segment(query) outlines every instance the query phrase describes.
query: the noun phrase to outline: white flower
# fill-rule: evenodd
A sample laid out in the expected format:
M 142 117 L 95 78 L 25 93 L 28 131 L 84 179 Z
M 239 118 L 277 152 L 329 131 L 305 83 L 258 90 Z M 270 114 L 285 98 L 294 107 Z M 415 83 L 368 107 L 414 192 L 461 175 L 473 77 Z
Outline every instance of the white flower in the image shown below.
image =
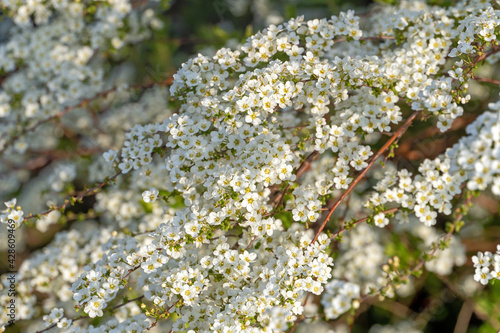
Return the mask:
M 386 215 L 382 213 L 378 213 L 380 214 L 377 214 L 373 217 L 374 225 L 381 228 L 386 227 L 384 226 L 388 225 L 389 221 L 385 216 Z
M 150 188 L 150 189 L 143 192 L 142 194 L 144 202 L 148 203 L 152 203 L 156 201 L 158 197 L 159 191 L 155 188 Z
M 484 285 L 488 284 L 489 281 L 492 277 L 491 272 L 490 274 L 489 268 L 485 267 L 481 267 L 483 268 L 476 268 L 475 274 L 474 276 L 474 280 L 479 282 Z
M 84 309 L 85 312 L 88 313 L 91 318 L 99 317 L 103 316 L 103 312 L 102 309 L 104 308 L 105 302 L 103 299 L 97 296 L 93 296 L 92 298 L 87 304 Z

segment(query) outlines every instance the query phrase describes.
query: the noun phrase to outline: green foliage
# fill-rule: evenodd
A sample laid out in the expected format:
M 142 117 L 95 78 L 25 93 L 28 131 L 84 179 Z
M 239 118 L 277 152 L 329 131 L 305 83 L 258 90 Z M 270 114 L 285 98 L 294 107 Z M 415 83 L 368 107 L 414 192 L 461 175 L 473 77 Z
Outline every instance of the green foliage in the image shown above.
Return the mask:
M 413 261 L 415 257 L 415 253 L 409 248 L 407 243 L 401 235 L 397 235 L 393 234 L 391 237 L 391 241 L 386 245 L 385 252 L 388 257 L 398 256 L 401 260 L 401 263 L 404 267 L 408 265 Z

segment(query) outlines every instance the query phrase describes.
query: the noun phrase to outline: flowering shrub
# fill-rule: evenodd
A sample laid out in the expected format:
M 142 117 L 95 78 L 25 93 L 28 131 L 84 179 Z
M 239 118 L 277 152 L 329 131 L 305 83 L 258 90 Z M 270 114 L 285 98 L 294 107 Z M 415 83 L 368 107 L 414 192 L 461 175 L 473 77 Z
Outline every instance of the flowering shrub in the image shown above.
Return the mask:
M 135 86 L 113 81 L 121 49 L 143 42 L 164 25 L 152 8 L 138 1 L 109 0 L 105 1 L 0 2 L 13 21 L 8 40 L 0 45 L 0 153 L 3 159 L 2 192 L 9 194 L 1 220 L 19 233 L 29 228 L 45 233 L 62 224 L 54 239 L 22 262 L 16 275 L 17 320 L 29 321 L 36 332 L 60 328 L 65 332 L 137 332 L 151 329 L 196 332 L 292 332 L 298 325 L 347 318 L 352 322 L 366 300 L 409 295 L 423 270 L 445 277 L 467 262 L 466 249 L 459 235 L 474 195 L 484 192 L 500 197 L 500 102 L 490 103 L 466 128 L 465 135 L 440 154 L 422 160 L 416 169 L 392 163 L 403 134 L 414 126 L 445 132 L 466 115 L 474 98 L 468 91 L 479 80 L 473 70 L 498 61 L 500 22 L 498 4 L 485 1 L 459 1 L 446 8 L 418 2 L 404 2 L 397 6 L 379 6 L 363 19 L 350 10 L 328 18 L 308 20 L 297 17 L 255 33 L 236 48 L 223 47 L 211 55 L 200 54 L 186 61 L 172 78 Z M 500 246 L 497 252 L 474 255 L 475 280 L 483 284 L 500 277 Z M 33 160 L 31 153 L 57 150 L 66 139 L 83 135 L 88 140 L 70 148 L 77 153 L 66 161 Z M 9 282 L 5 273 L 0 298 L 4 304 L 10 303 Z M 0 314 L 3 329 L 9 324 L 9 310 L 5 306 Z M 31 171 L 39 164 L 44 167 L 37 178 L 28 183 Z M 411 323 L 400 323 L 397 330 L 418 331 Z M 83 173 L 83 182 L 98 184 L 74 191 Z M 41 196 L 48 206 L 35 206 L 33 196 Z M 497 86 L 498 80 L 483 78 Z

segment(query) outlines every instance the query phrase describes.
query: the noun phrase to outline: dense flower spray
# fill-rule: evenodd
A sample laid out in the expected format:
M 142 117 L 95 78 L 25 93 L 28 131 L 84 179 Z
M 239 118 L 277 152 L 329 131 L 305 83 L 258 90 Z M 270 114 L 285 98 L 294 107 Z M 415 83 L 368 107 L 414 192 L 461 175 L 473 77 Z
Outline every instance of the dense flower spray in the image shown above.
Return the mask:
M 447 9 L 418 2 L 405 2 L 398 7 L 382 6 L 363 22 L 352 10 L 333 17 L 306 21 L 302 16 L 257 32 L 237 48 L 222 48 L 212 56 L 200 54 L 185 62 L 166 87 L 154 87 L 132 103 L 124 103 L 101 120 L 117 132 L 123 119 L 137 116 L 113 147 L 109 138 L 97 144 L 106 152 L 91 160 L 89 181 L 107 180 L 71 199 L 77 201 L 116 180 L 115 184 L 96 194 L 92 212 L 99 214 L 100 225 L 88 220 L 57 234 L 53 242 L 24 262 L 18 273 L 21 319 L 36 319 L 43 311 L 46 330 L 58 327 L 67 332 L 144 331 L 175 317 L 172 330 L 194 332 L 285 332 L 308 318 L 333 320 L 356 308 L 371 295 L 391 297 L 423 267 L 444 276 L 466 261 L 465 250 L 457 234 L 466 209 L 459 206 L 469 192 L 489 190 L 500 196 L 500 103 L 493 103 L 466 128 L 466 135 L 437 158 L 425 159 L 415 171 L 393 166 L 388 159 L 405 131 L 414 123 L 433 122 L 441 132 L 449 130 L 471 98 L 467 91 L 475 69 L 483 60 L 494 64 L 498 59 L 499 12 L 489 1 L 460 1 Z M 8 74 L 0 89 L 0 152 L 22 155 L 39 144 L 49 148 L 58 140 L 35 141 L 24 129 L 51 130 L 37 125 L 54 115 L 81 107 L 81 101 L 100 95 L 105 69 L 91 58 L 107 49 L 117 49 L 147 38 L 151 30 L 162 26 L 150 9 L 135 11 L 132 1 L 109 1 L 97 7 L 85 2 L 44 2 L 31 6 L 3 0 L 16 25 L 12 39 L 0 46 L 0 68 Z M 406 232 L 423 241 L 422 256 L 414 266 L 400 269 L 400 259 L 384 253 L 385 228 Z M 55 204 L 42 216 L 28 215 L 12 199 L 0 217 L 3 223 L 13 219 L 17 227 L 33 218 L 42 232 L 58 221 L 71 200 Z M 474 257 L 475 279 L 484 284 L 500 275 L 500 254 L 486 253 Z M 50 174 L 50 193 L 58 193 L 77 176 L 76 165 L 60 163 Z M 334 234 L 325 228 L 332 218 L 340 225 Z M 444 236 L 437 226 L 439 219 L 450 222 Z M 129 88 L 115 86 L 109 93 L 126 95 Z M 80 315 L 64 315 L 76 305 Z M 102 317 L 95 327 L 85 320 Z M 0 312 L 1 323 L 7 322 L 7 313 Z M 39 307 L 38 293 L 46 294 Z M 62 27 L 70 21 L 70 33 Z M 8 298 L 4 287 L 0 299 Z

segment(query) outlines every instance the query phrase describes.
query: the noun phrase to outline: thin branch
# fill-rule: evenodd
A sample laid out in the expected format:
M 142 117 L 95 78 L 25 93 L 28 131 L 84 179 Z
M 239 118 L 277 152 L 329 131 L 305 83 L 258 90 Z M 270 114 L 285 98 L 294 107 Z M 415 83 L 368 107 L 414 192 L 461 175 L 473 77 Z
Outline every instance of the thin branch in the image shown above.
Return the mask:
M 250 247 L 258 237 L 258 235 L 256 235 L 245 249 L 245 251 L 249 249 Z
M 474 305 L 471 301 L 467 300 L 463 304 L 458 316 L 455 326 L 454 333 L 466 333 L 469 326 L 470 320 L 474 311 Z
M 437 252 L 440 248 L 439 244 L 444 242 L 445 243 L 449 241 L 456 228 L 456 224 L 453 224 L 447 234 L 446 234 L 435 242 L 433 244 L 430 253 L 423 252 L 420 256 L 420 260 L 416 266 L 411 269 L 407 271 L 407 273 L 400 277 L 398 277 L 398 280 L 401 281 L 407 280 L 410 276 L 420 270 L 427 261 L 425 256 L 433 257 Z M 456 221 L 461 221 L 465 213 L 461 208 L 457 208 L 455 212 L 458 213 L 454 219 Z M 393 281 L 391 280 L 384 286 L 377 290 L 380 292 L 393 285 Z M 474 196 L 470 195 L 465 202 L 464 205 L 467 206 L 471 203 L 473 197 Z M 359 302 L 362 302 L 372 295 L 368 294 L 360 298 Z
M 168 308 L 166 309 L 164 313 L 166 313 L 170 312 L 171 309 L 176 305 L 177 305 L 182 298 L 181 296 L 179 299 Z
M 40 333 L 48 331 L 57 326 L 57 322 L 56 324 L 53 324 L 42 330 L 37 331 L 34 333 Z M 88 318 L 88 316 L 82 316 L 78 317 L 74 319 L 72 319 L 72 323 L 85 318 Z
M 40 214 L 34 214 L 30 213 L 28 216 L 24 217 L 23 222 L 25 222 L 33 218 L 39 218 L 43 216 L 47 215 L 56 210 L 65 210 L 68 205 L 73 204 L 81 200 L 89 194 L 93 194 L 97 192 L 111 181 L 112 181 L 122 174 L 121 170 L 120 172 L 109 178 L 108 178 L 101 183 L 94 187 L 81 192 L 78 196 L 73 196 L 69 199 L 65 199 L 63 204 L 58 206 L 52 207 L 48 210 Z
M 179 297 L 179 299 L 168 308 L 164 311 L 164 314 L 170 313 L 169 312 L 175 305 L 177 305 L 182 298 L 183 297 Z M 154 322 L 146 329 L 149 330 L 150 330 L 157 325 L 159 317 L 157 317 L 155 322 Z M 173 332 L 173 330 L 169 331 L 172 332 Z
M 112 310 L 115 310 L 127 304 L 135 301 L 140 300 L 145 296 L 143 295 L 138 297 L 127 301 L 112 308 Z M 45 332 L 57 326 L 57 324 L 53 324 L 42 330 L 37 331 L 34 333 L 40 333 Z M 84 318 L 88 318 L 88 316 L 81 316 L 71 320 L 74 322 L 80 320 Z
M 342 228 L 341 229 L 334 233 L 330 236 L 330 239 L 332 239 L 336 237 L 345 231 L 351 229 Z M 399 210 L 401 208 L 394 208 L 379 212 L 381 213 L 388 214 L 393 213 Z M 368 216 L 354 222 L 351 224 L 352 226 L 357 225 L 364 222 L 368 220 L 369 216 Z
M 464 69 L 464 73 L 463 76 L 470 75 L 471 78 L 474 79 L 474 75 L 472 71 L 476 68 L 475 67 L 479 62 L 484 60 L 490 56 L 500 51 L 500 47 L 494 47 L 488 52 L 477 56 L 474 61 L 470 66 L 466 64 L 462 68 Z M 483 52 L 485 47 L 484 45 L 480 45 L 479 52 Z M 461 90 L 465 82 L 461 82 L 457 90 Z
M 491 78 L 478 77 L 474 77 L 474 80 L 478 82 L 482 82 L 491 83 L 496 85 L 500 85 L 500 80 L 498 80 Z
M 300 178 L 307 170 L 312 162 L 313 161 L 319 156 L 319 152 L 317 151 L 313 151 L 313 152 L 309 154 L 299 166 L 296 171 L 296 179 Z M 292 185 L 288 184 L 284 191 L 277 195 L 275 202 L 277 202 L 276 206 L 274 210 L 275 211 L 276 211 L 278 207 L 282 204 L 284 197 L 291 186 Z
M 422 259 L 414 267 L 407 271 L 407 273 L 400 277 L 398 277 L 398 280 L 401 281 L 407 280 L 411 275 L 420 270 L 427 261 L 424 257 L 425 252 L 423 252 L 420 257 Z M 447 242 L 451 237 L 456 228 L 454 224 L 448 233 L 438 240 L 437 242 L 433 243 L 433 248 L 430 253 L 427 254 L 431 257 L 434 256 L 439 249 L 439 242 Z M 392 279 L 385 285 L 377 290 L 378 294 L 379 293 L 394 284 Z M 374 293 L 372 294 L 367 294 L 361 297 L 359 301 L 362 302 L 370 297 L 375 295 Z
M 391 146 L 393 142 L 397 140 L 407 129 L 414 120 L 422 111 L 415 111 L 406 121 L 394 134 L 383 146 L 374 156 L 371 161 L 368 165 L 356 178 L 349 187 L 335 203 L 324 220 L 320 227 L 316 233 L 314 238 L 311 243 L 311 244 L 316 241 L 334 212 L 337 208 L 347 196 L 354 188 L 359 181 L 363 178 L 368 171 L 374 164 L 377 159 Z
M 142 296 L 140 296 L 136 298 L 126 301 L 123 303 L 116 306 L 111 309 L 114 310 L 115 310 L 121 307 L 126 305 L 126 304 L 140 300 L 145 297 L 144 296 L 143 294 Z
M 141 267 L 141 265 L 139 265 L 135 267 L 128 270 L 128 273 L 122 278 L 123 280 L 127 279 L 130 275 L 132 273 Z

